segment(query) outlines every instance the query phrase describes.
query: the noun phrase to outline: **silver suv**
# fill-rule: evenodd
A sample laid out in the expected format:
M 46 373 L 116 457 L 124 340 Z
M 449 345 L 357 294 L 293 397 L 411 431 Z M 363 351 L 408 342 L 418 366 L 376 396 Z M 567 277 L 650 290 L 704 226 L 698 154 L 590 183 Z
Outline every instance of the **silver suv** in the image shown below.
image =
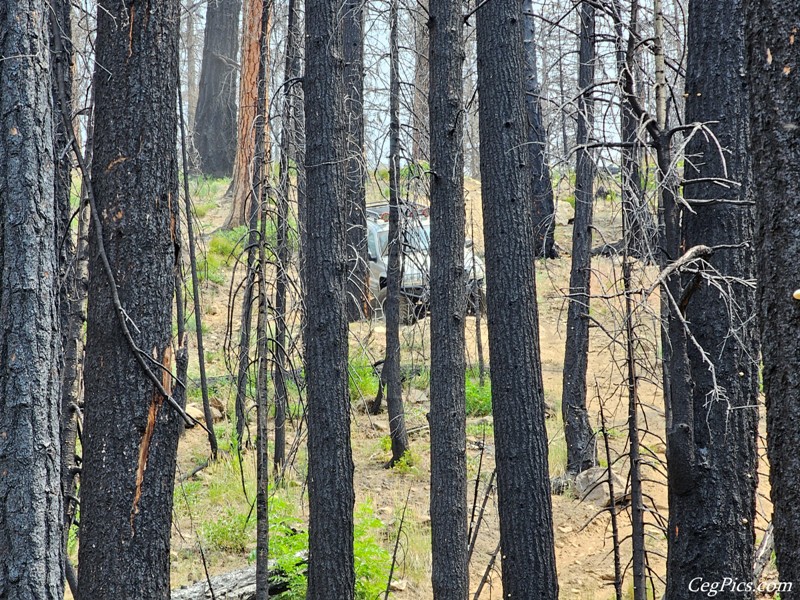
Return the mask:
M 418 204 L 404 203 L 400 208 L 400 228 L 403 241 L 401 258 L 403 278 L 401 285 L 400 304 L 401 320 L 402 324 L 410 324 L 425 316 L 429 305 L 430 231 L 429 208 Z M 374 308 L 382 310 L 386 295 L 386 284 L 388 260 L 389 203 L 369 204 L 366 209 L 367 236 L 370 272 L 370 290 L 374 303 Z M 464 251 L 464 266 L 467 282 L 466 298 L 468 302 L 468 312 L 474 312 L 479 306 L 482 310 L 485 302 L 484 289 L 484 263 L 475 253 L 472 240 L 466 240 Z

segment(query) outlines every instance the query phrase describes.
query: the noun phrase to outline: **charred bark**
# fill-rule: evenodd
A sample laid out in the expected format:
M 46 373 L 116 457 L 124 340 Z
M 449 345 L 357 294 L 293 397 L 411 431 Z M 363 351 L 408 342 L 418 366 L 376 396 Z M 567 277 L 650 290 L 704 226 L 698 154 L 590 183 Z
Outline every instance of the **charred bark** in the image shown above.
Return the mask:
M 16 0 L 0 4 L 0 179 L 0 296 L 0 482 L 0 595 L 3 600 L 59 600 L 63 594 L 63 520 L 61 492 L 59 410 L 61 400 L 58 364 L 60 346 L 58 304 L 58 231 L 55 186 L 64 184 L 54 181 L 53 108 L 51 80 L 49 4 L 38 0 Z
M 739 581 L 751 581 L 753 569 L 758 417 L 758 346 L 755 327 L 755 290 L 744 284 L 730 283 L 721 291 L 704 281 L 689 297 L 685 312 L 693 336 L 709 357 L 702 357 L 693 344 L 687 349 L 692 382 L 695 463 L 694 486 L 685 494 L 671 494 L 666 599 L 692 598 L 689 582 L 698 577 L 711 581 L 732 577 Z M 686 123 L 713 122 L 708 126 L 716 141 L 699 131 L 688 141 L 685 180 L 705 179 L 705 183 L 686 183 L 683 194 L 694 211 L 683 211 L 683 248 L 699 245 L 724 246 L 708 260 L 719 276 L 750 280 L 754 279 L 754 212 L 751 205 L 727 203 L 751 199 L 746 84 L 740 74 L 745 67 L 744 16 L 741 0 L 693 0 L 689 7 L 688 50 L 686 89 Z M 718 186 L 714 178 L 737 181 L 741 186 Z M 688 289 L 698 274 L 686 274 L 683 288 Z M 740 598 L 754 598 L 754 591 L 737 594 Z
M 306 103 L 305 128 L 308 133 L 306 149 L 307 197 L 302 207 L 303 259 L 305 263 L 301 270 L 304 288 L 305 309 L 304 336 L 307 385 L 309 522 L 309 545 L 308 600 L 352 599 L 354 595 L 353 520 L 354 497 L 352 452 L 350 442 L 350 410 L 348 376 L 348 333 L 346 307 L 346 118 L 339 0 L 306 0 L 306 66 L 304 85 Z
M 431 5 L 429 26 L 430 42 L 429 104 L 431 143 L 431 407 L 429 420 L 431 432 L 431 494 L 430 507 L 433 555 L 432 576 L 434 595 L 441 599 L 463 600 L 469 591 L 467 520 L 467 487 L 465 415 L 465 343 L 466 277 L 464 271 L 465 216 L 463 190 L 463 134 L 464 120 L 462 65 L 464 60 L 463 21 L 460 2 L 453 0 L 435 0 Z
M 567 449 L 567 474 L 575 475 L 597 464 L 596 441 L 588 415 L 586 397 L 586 377 L 588 366 L 589 340 L 589 319 L 591 284 L 591 255 L 595 168 L 592 151 L 587 148 L 594 123 L 594 86 L 596 54 L 595 47 L 595 8 L 590 2 L 582 2 L 580 10 L 579 87 L 576 166 L 575 211 L 569 293 L 569 302 L 563 376 L 562 411 Z
M 541 93 L 538 76 L 533 0 L 523 0 L 523 29 L 525 52 L 525 82 L 526 106 L 528 121 L 528 140 L 529 160 L 532 179 L 532 199 L 534 210 L 534 221 L 537 257 L 548 258 L 557 258 L 558 253 L 555 247 L 554 235 L 555 229 L 555 205 L 550 170 L 546 155 L 547 139 L 542 116 Z
M 108 0 L 98 8 L 97 52 L 96 95 L 95 139 L 91 192 L 97 211 L 93 211 L 90 247 L 89 303 L 86 360 L 86 405 L 81 502 L 81 531 L 79 587 L 80 597 L 97 599 L 127 597 L 168 598 L 171 518 L 177 442 L 182 426 L 171 392 L 173 388 L 171 330 L 175 274 L 177 183 L 177 110 L 179 2 L 172 0 L 144 6 Z M 122 307 L 126 320 L 114 318 Z M 127 35 L 120 35 L 120 24 L 124 22 Z M 148 364 L 159 385 L 146 372 Z
M 780 582 L 794 582 L 794 590 L 780 593 L 783 600 L 794 600 L 800 597 L 800 522 L 797 511 L 800 504 L 800 459 L 797 452 L 800 440 L 800 342 L 796 334 L 800 325 L 800 303 L 792 297 L 792 291 L 800 287 L 793 278 L 800 256 L 800 150 L 797 143 L 797 125 L 800 121 L 800 107 L 796 100 L 800 94 L 797 65 L 800 46 L 796 40 L 797 6 L 792 0 L 775 0 L 769 3 L 746 0 L 744 4 L 746 20 L 747 65 L 751 135 L 750 151 L 753 158 L 753 186 L 759 193 L 756 200 L 758 297 L 763 365 L 763 378 L 767 412 L 767 447 L 770 464 L 770 480 L 777 561 Z
M 431 131 L 429 127 L 430 81 L 430 66 L 429 62 L 430 44 L 429 17 L 430 17 L 429 0 L 418 0 L 417 5 L 412 11 L 415 61 L 413 101 L 412 110 L 412 160 L 417 164 L 431 160 Z
M 215 178 L 231 176 L 236 152 L 237 138 L 237 93 L 239 37 L 239 24 L 242 0 L 209 0 L 207 4 L 202 63 L 197 104 L 194 120 L 194 144 L 200 158 L 201 173 Z
M 364 111 L 363 107 L 364 85 L 364 4 L 362 0 L 346 0 L 344 5 L 343 30 L 343 42 L 345 66 L 345 85 L 348 132 L 347 146 L 348 150 L 347 165 L 347 246 L 348 268 L 347 308 L 349 322 L 357 321 L 370 315 L 368 299 L 369 281 L 366 218 L 366 175 L 364 153 Z
M 402 386 L 400 368 L 401 351 L 400 340 L 400 299 L 403 276 L 403 236 L 400 213 L 400 88 L 398 29 L 398 0 L 390 0 L 390 136 L 389 169 L 390 186 L 389 195 L 389 226 L 388 235 L 389 245 L 387 269 L 386 298 L 384 306 L 386 330 L 386 357 L 381 373 L 382 383 L 386 384 L 386 398 L 392 446 L 392 456 L 389 466 L 396 464 L 408 449 L 408 437 L 406 432 L 402 396 Z
M 275 292 L 275 326 L 273 379 L 275 388 L 275 439 L 273 457 L 276 474 L 280 473 L 285 463 L 286 432 L 285 428 L 288 399 L 286 384 L 287 340 L 286 314 L 287 310 L 288 272 L 290 259 L 289 232 L 289 191 L 291 183 L 290 161 L 294 159 L 295 165 L 299 165 L 298 154 L 298 92 L 299 86 L 291 82 L 300 75 L 299 39 L 300 34 L 296 4 L 296 0 L 289 0 L 287 26 L 284 101 L 280 148 L 276 219 L 277 239 L 277 270 Z M 298 191 L 300 177 L 298 171 Z
M 496 457 L 498 481 L 503 594 L 510 597 L 555 600 L 558 594 L 553 533 L 544 396 L 542 381 L 534 263 L 535 255 L 531 179 L 526 160 L 527 125 L 525 119 L 521 6 L 518 0 L 492 0 L 491 9 L 477 11 L 478 73 L 481 96 L 480 106 L 481 170 L 483 182 L 483 209 L 487 280 L 487 303 L 493 412 L 497 444 Z

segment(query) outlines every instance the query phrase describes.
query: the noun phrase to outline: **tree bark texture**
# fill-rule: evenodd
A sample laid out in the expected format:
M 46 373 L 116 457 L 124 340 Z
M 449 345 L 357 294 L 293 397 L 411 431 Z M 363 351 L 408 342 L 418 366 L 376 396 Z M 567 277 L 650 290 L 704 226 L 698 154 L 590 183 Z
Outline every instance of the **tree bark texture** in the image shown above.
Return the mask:
M 177 190 L 177 108 L 179 5 L 177 0 L 145 4 L 106 0 L 98 7 L 97 62 L 104 67 L 95 73 L 96 115 L 92 183 L 97 210 L 90 230 L 89 295 L 85 388 L 86 404 L 81 502 L 81 541 L 79 553 L 79 591 L 82 598 L 99 600 L 123 597 L 169 599 L 169 557 L 174 476 L 178 437 L 184 424 L 146 374 L 123 334 L 104 262 L 106 257 L 135 343 L 168 393 L 173 389 L 171 331 L 175 265 Z
M 348 130 L 347 147 L 347 241 L 348 275 L 347 302 L 348 319 L 352 322 L 362 319 L 370 315 L 368 299 L 369 279 L 366 220 L 366 173 L 364 151 L 364 109 L 363 105 L 364 85 L 364 4 L 362 0 L 345 0 L 342 26 L 345 67 L 345 87 Z
M 430 17 L 429 0 L 419 0 L 412 12 L 415 63 L 412 114 L 412 160 L 416 163 L 431 160 L 431 132 L 429 128 L 430 82 L 430 67 L 429 63 L 430 45 L 429 19 Z
M 219 178 L 232 175 L 237 145 L 237 93 L 239 37 L 239 24 L 242 0 L 209 0 L 207 4 L 203 53 L 197 105 L 194 120 L 194 145 L 199 155 L 201 172 L 206 175 Z
M 306 0 L 306 67 L 304 85 L 306 102 L 305 129 L 308 133 L 306 148 L 307 197 L 302 210 L 304 265 L 302 269 L 305 303 L 304 339 L 307 381 L 309 524 L 309 565 L 307 598 L 311 600 L 352 599 L 354 594 L 353 523 L 353 464 L 350 437 L 350 410 L 348 376 L 348 333 L 346 307 L 346 139 L 347 133 L 341 29 L 341 2 L 337 0 Z
M 301 32 L 299 28 L 296 0 L 289 0 L 288 4 L 285 73 L 284 101 L 279 163 L 276 218 L 277 240 L 277 271 L 275 289 L 275 333 L 273 357 L 273 378 L 275 389 L 275 437 L 273 457 L 276 474 L 285 466 L 286 431 L 285 426 L 287 413 L 288 395 L 286 384 L 287 344 L 287 312 L 288 272 L 290 260 L 289 229 L 290 160 L 295 160 L 295 165 L 299 165 L 297 148 L 298 132 L 298 85 L 289 86 L 288 82 L 300 74 L 299 44 Z M 298 171 L 298 189 L 300 176 Z
M 641 171 L 641 148 L 642 142 L 639 138 L 639 121 L 629 102 L 625 100 L 624 95 L 630 93 L 640 102 L 636 79 L 637 67 L 637 39 L 639 28 L 639 10 L 638 1 L 631 2 L 629 23 L 626 27 L 622 17 L 623 13 L 623 2 L 615 0 L 614 9 L 618 77 L 623 94 L 623 99 L 620 105 L 620 123 L 623 143 L 629 145 L 621 150 L 621 169 L 622 185 L 621 194 L 623 217 L 627 234 L 625 238 L 629 255 L 647 263 L 656 263 L 655 251 L 657 236 L 657 226 L 646 196 L 642 188 Z M 627 42 L 623 36 L 626 28 L 628 33 Z
M 62 505 L 60 479 L 60 392 L 58 362 L 61 342 L 59 334 L 57 236 L 54 169 L 53 120 L 50 50 L 50 5 L 39 0 L 14 0 L 0 4 L 0 191 L 0 547 L 0 600 L 60 600 L 63 593 Z
M 481 96 L 480 107 L 481 169 L 483 184 L 483 209 L 487 280 L 487 308 L 493 412 L 496 440 L 503 592 L 505 597 L 556 600 L 558 593 L 556 572 L 540 352 L 534 263 L 535 245 L 530 173 L 527 162 L 527 127 L 524 101 L 522 15 L 519 0 L 492 0 L 491 9 L 477 11 L 478 73 Z
M 231 187 L 232 200 L 231 211 L 223 228 L 233 228 L 248 223 L 250 202 L 252 198 L 252 177 L 256 135 L 255 131 L 257 108 L 259 56 L 259 39 L 261 27 L 261 14 L 263 2 L 272 0 L 244 0 L 245 12 L 243 24 L 241 59 L 241 70 L 239 90 L 239 105 L 237 127 L 236 150 Z M 269 120 L 265 119 L 263 123 L 266 139 L 269 139 Z M 266 103 L 269 105 L 269 96 Z
M 567 474 L 575 475 L 597 464 L 596 439 L 588 416 L 586 394 L 586 377 L 588 366 L 589 340 L 589 320 L 591 285 L 591 256 L 595 166 L 592 151 L 586 147 L 592 134 L 594 119 L 594 97 L 593 88 L 595 76 L 595 7 L 588 2 L 582 2 L 580 9 L 579 67 L 578 85 L 580 90 L 578 109 L 576 165 L 575 212 L 569 292 L 569 301 L 563 377 L 562 411 L 567 449 Z
M 408 436 L 406 431 L 402 395 L 402 386 L 400 368 L 401 353 L 400 334 L 401 317 L 400 312 L 401 283 L 403 278 L 403 249 L 404 237 L 400 217 L 401 204 L 400 175 L 400 85 L 398 29 L 398 0 L 390 0 L 390 131 L 389 176 L 390 180 L 389 201 L 390 208 L 388 238 L 389 242 L 389 252 L 387 270 L 385 313 L 386 335 L 386 357 L 382 371 L 382 379 L 386 384 L 387 403 L 392 451 L 392 457 L 389 464 L 393 466 L 399 461 L 408 449 Z
M 431 170 L 431 407 L 429 420 L 431 431 L 431 491 L 430 508 L 433 552 L 432 579 L 434 594 L 437 599 L 463 600 L 469 591 L 467 521 L 466 419 L 465 412 L 465 341 L 466 281 L 464 269 L 465 213 L 463 190 L 463 130 L 464 126 L 462 68 L 464 57 L 462 4 L 455 0 L 435 0 L 431 5 L 429 25 L 430 39 L 430 91 L 429 95 Z
M 60 421 L 61 443 L 61 482 L 64 516 L 64 548 L 67 544 L 69 530 L 76 508 L 73 500 L 77 470 L 76 443 L 81 384 L 81 367 L 83 356 L 83 328 L 85 321 L 86 280 L 85 243 L 81 238 L 84 212 L 83 198 L 77 214 L 78 232 L 77 241 L 72 228 L 71 185 L 73 164 L 71 143 L 73 111 L 72 104 L 72 59 L 74 50 L 71 39 L 71 4 L 65 0 L 53 1 L 50 17 L 54 135 L 54 155 L 57 159 L 55 173 L 55 199 L 57 210 L 57 226 L 56 239 L 59 255 L 59 316 L 61 335 L 61 414 Z
M 749 582 L 752 577 L 755 536 L 754 529 L 757 473 L 758 387 L 758 345 L 755 319 L 755 290 L 736 282 L 719 290 L 689 274 L 684 277 L 685 314 L 692 334 L 708 355 L 706 360 L 692 343 L 688 348 L 689 367 L 693 386 L 695 485 L 685 494 L 670 494 L 667 599 L 687 599 L 693 597 L 688 584 L 697 576 L 712 582 L 727 577 Z M 747 280 L 754 279 L 754 211 L 751 205 L 724 203 L 752 199 L 748 150 L 748 111 L 745 79 L 744 16 L 741 0 L 692 0 L 689 6 L 688 51 L 686 90 L 686 123 L 708 122 L 716 141 L 699 132 L 692 137 L 686 149 L 685 180 L 707 179 L 703 182 L 684 186 L 684 197 L 690 201 L 723 201 L 691 205 L 695 213 L 683 210 L 683 248 L 699 245 L 724 246 L 708 260 L 719 275 Z M 737 181 L 742 187 L 715 185 L 713 177 Z M 737 594 L 737 598 L 754 598 L 752 592 Z M 717 142 L 726 152 L 721 156 Z M 707 359 L 714 362 L 713 372 Z
M 558 254 L 555 248 L 554 234 L 555 228 L 555 203 L 550 171 L 546 153 L 547 149 L 547 136 L 544 126 L 542 113 L 541 90 L 538 77 L 533 0 L 523 0 L 523 24 L 525 55 L 525 93 L 528 122 L 528 142 L 529 158 L 532 181 L 532 198 L 534 210 L 534 221 L 537 257 L 556 258 Z
M 763 379 L 767 413 L 767 447 L 770 464 L 770 477 L 777 562 L 780 581 L 794 582 L 794 591 L 780 593 L 783 600 L 800 599 L 800 519 L 797 514 L 800 503 L 800 456 L 797 452 L 800 442 L 800 342 L 796 333 L 800 327 L 800 302 L 792 298 L 792 292 L 800 287 L 796 278 L 800 252 L 800 149 L 797 127 L 800 122 L 800 81 L 798 67 L 800 60 L 800 44 L 797 40 L 797 5 L 790 0 L 774 0 L 768 3 L 745 0 L 745 8 L 751 139 L 750 150 L 753 157 L 753 183 L 759 194 L 756 199 L 758 296 L 763 366 Z

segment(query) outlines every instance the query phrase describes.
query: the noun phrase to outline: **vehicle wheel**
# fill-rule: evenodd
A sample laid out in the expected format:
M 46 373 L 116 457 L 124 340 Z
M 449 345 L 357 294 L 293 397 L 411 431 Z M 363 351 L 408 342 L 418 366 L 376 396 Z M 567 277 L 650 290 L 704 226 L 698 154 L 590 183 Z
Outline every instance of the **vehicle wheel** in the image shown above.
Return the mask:
M 403 325 L 412 325 L 416 323 L 420 317 L 417 303 L 409 297 L 401 293 L 400 298 L 400 323 Z

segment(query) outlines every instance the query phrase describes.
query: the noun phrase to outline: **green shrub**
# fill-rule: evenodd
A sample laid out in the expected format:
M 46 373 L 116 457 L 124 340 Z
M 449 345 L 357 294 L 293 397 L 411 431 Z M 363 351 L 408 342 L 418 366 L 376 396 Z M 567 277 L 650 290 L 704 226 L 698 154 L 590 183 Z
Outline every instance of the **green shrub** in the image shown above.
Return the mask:
M 248 518 L 248 513 L 241 513 L 229 508 L 224 515 L 207 522 L 201 527 L 202 537 L 209 548 L 240 554 L 245 553 L 250 542 L 250 534 L 255 526 L 255 518 Z
M 364 358 L 359 358 L 350 362 L 349 367 L 349 388 L 351 401 L 359 401 L 363 398 L 370 400 L 374 399 L 377 395 L 379 387 L 379 380 L 371 364 Z
M 301 529 L 301 523 L 294 513 L 294 507 L 277 495 L 271 495 L 269 503 L 270 521 L 269 555 L 281 573 L 280 580 L 288 583 L 289 590 L 278 596 L 282 600 L 304 600 L 307 586 L 305 557 L 307 557 L 308 541 L 308 532 Z M 391 555 L 378 542 L 383 526 L 381 522 L 375 515 L 371 505 L 366 503 L 357 506 L 355 511 L 354 544 L 354 557 L 357 600 L 372 600 L 379 597 L 385 589 L 391 563 Z M 255 560 L 255 554 L 251 553 L 251 560 Z
M 492 411 L 491 388 L 488 377 L 484 380 L 484 385 L 480 387 L 479 377 L 471 372 L 468 372 L 466 379 L 466 411 L 468 416 L 477 417 L 490 415 Z

